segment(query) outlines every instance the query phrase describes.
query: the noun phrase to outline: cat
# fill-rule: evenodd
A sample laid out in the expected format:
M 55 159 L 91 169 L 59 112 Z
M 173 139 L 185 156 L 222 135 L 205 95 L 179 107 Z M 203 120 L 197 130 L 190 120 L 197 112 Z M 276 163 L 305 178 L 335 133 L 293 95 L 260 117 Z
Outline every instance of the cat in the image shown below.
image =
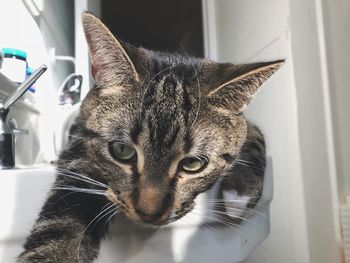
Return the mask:
M 240 196 L 250 197 L 247 207 L 252 209 L 262 194 L 265 165 L 265 138 L 257 127 L 246 120 L 242 113 L 262 84 L 283 64 L 284 60 L 238 65 L 148 50 L 116 39 L 103 23 L 91 13 L 85 12 L 83 16 L 83 24 L 92 62 L 92 74 L 96 83 L 82 103 L 74 132 L 68 145 L 60 155 L 57 164 L 57 177 L 38 218 L 24 245 L 24 249 L 17 262 L 90 262 L 97 257 L 101 239 L 106 235 L 110 219 L 118 213 L 134 224 L 146 227 L 159 227 L 179 219 L 193 209 L 195 197 L 209 189 L 220 180 L 222 191 L 233 190 Z M 98 215 L 109 215 L 96 220 Z

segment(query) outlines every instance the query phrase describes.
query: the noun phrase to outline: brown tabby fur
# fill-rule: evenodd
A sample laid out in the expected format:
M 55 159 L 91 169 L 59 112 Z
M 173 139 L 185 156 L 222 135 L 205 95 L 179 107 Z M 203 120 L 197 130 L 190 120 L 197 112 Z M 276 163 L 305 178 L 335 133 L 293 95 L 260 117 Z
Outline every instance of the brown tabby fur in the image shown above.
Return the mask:
M 205 59 L 190 58 L 138 48 L 116 39 L 98 18 L 87 12 L 83 16 L 83 23 L 92 61 L 92 70 L 97 86 L 90 91 L 82 104 L 75 132 L 70 143 L 61 155 L 58 164 L 57 180 L 25 245 L 25 249 L 17 262 L 91 262 L 97 255 L 101 238 L 105 235 L 105 226 L 108 220 L 102 219 L 89 227 L 104 206 L 118 207 L 122 215 L 133 223 L 148 226 L 160 226 L 180 218 L 192 209 L 196 196 L 212 187 L 218 181 L 222 180 L 222 190 L 236 190 L 239 195 L 249 196 L 254 204 L 261 194 L 265 163 L 265 149 L 264 138 L 257 127 L 246 121 L 242 113 L 260 86 L 282 65 L 283 61 L 279 61 L 240 65 L 218 63 Z M 109 144 L 116 141 L 130 146 L 137 151 L 137 160 L 132 164 L 121 163 L 111 155 Z M 206 167 L 198 173 L 188 174 L 178 166 L 185 157 L 194 157 L 207 161 Z M 67 193 L 61 186 L 102 191 L 102 196 L 84 192 Z M 243 160 L 253 165 L 239 167 L 237 160 Z M 144 219 L 152 215 L 152 222 Z M 90 182 L 102 183 L 97 185 Z

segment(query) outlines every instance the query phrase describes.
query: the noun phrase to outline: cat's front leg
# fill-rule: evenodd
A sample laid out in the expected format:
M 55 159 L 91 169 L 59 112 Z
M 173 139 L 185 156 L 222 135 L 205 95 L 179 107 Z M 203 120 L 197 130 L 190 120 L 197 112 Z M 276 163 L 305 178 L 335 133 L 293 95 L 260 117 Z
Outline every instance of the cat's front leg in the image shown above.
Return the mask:
M 260 198 L 262 194 L 265 170 L 266 162 L 265 144 L 264 137 L 259 128 L 251 123 L 247 122 L 248 126 L 247 137 L 245 142 L 242 147 L 240 152 L 233 165 L 229 170 L 223 181 L 222 187 L 224 199 L 228 199 L 227 201 L 238 206 L 246 206 L 249 208 L 253 208 Z
M 68 262 L 70 263 L 75 262 L 84 263 L 91 262 L 98 254 L 100 239 L 104 234 L 106 226 L 106 221 L 101 217 L 106 213 L 112 211 L 113 207 L 107 206 L 105 200 L 97 198 L 85 193 L 81 193 L 61 191 L 52 192 L 44 206 L 37 221 L 34 226 L 24 245 L 24 251 L 18 258 L 18 263 Z

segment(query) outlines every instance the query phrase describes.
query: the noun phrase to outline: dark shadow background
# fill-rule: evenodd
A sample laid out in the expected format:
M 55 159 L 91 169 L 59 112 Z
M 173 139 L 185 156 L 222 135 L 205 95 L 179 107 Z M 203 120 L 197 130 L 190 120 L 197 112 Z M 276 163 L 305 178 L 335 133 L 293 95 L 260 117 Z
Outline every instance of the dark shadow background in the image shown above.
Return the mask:
M 122 39 L 138 46 L 142 46 L 150 49 L 157 50 L 182 53 L 197 57 L 204 57 L 203 40 L 202 13 L 201 0 L 146 0 L 148 1 L 132 0 L 125 1 L 119 0 L 115 1 L 106 0 L 102 0 L 101 5 L 102 20 L 113 33 Z

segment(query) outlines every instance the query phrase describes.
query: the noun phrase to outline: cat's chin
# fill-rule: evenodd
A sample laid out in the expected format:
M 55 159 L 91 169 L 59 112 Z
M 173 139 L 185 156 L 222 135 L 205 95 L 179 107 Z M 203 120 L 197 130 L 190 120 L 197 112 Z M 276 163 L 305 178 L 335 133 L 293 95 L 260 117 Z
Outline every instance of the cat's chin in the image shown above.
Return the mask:
M 167 226 L 168 225 L 175 222 L 183 217 L 186 214 L 184 214 L 180 216 L 179 215 L 171 216 L 169 218 L 162 220 L 154 222 L 145 222 L 140 219 L 136 220 L 137 221 L 133 220 L 133 222 L 143 227 L 147 228 L 151 228 L 155 229 Z
M 175 221 L 177 221 L 169 217 L 168 217 L 150 222 L 146 222 L 141 219 L 140 217 L 135 214 L 131 213 L 128 211 L 123 211 L 123 217 L 134 224 L 145 228 L 159 228 L 167 225 Z
M 145 222 L 140 219 L 136 220 L 131 220 L 135 223 L 143 227 L 150 228 L 159 228 L 167 225 L 175 221 L 176 220 L 167 219 L 151 222 Z
M 165 222 L 161 222 L 147 223 L 142 221 L 138 221 L 137 224 L 145 228 L 148 228 L 157 229 L 167 225 L 172 222 L 167 221 Z

